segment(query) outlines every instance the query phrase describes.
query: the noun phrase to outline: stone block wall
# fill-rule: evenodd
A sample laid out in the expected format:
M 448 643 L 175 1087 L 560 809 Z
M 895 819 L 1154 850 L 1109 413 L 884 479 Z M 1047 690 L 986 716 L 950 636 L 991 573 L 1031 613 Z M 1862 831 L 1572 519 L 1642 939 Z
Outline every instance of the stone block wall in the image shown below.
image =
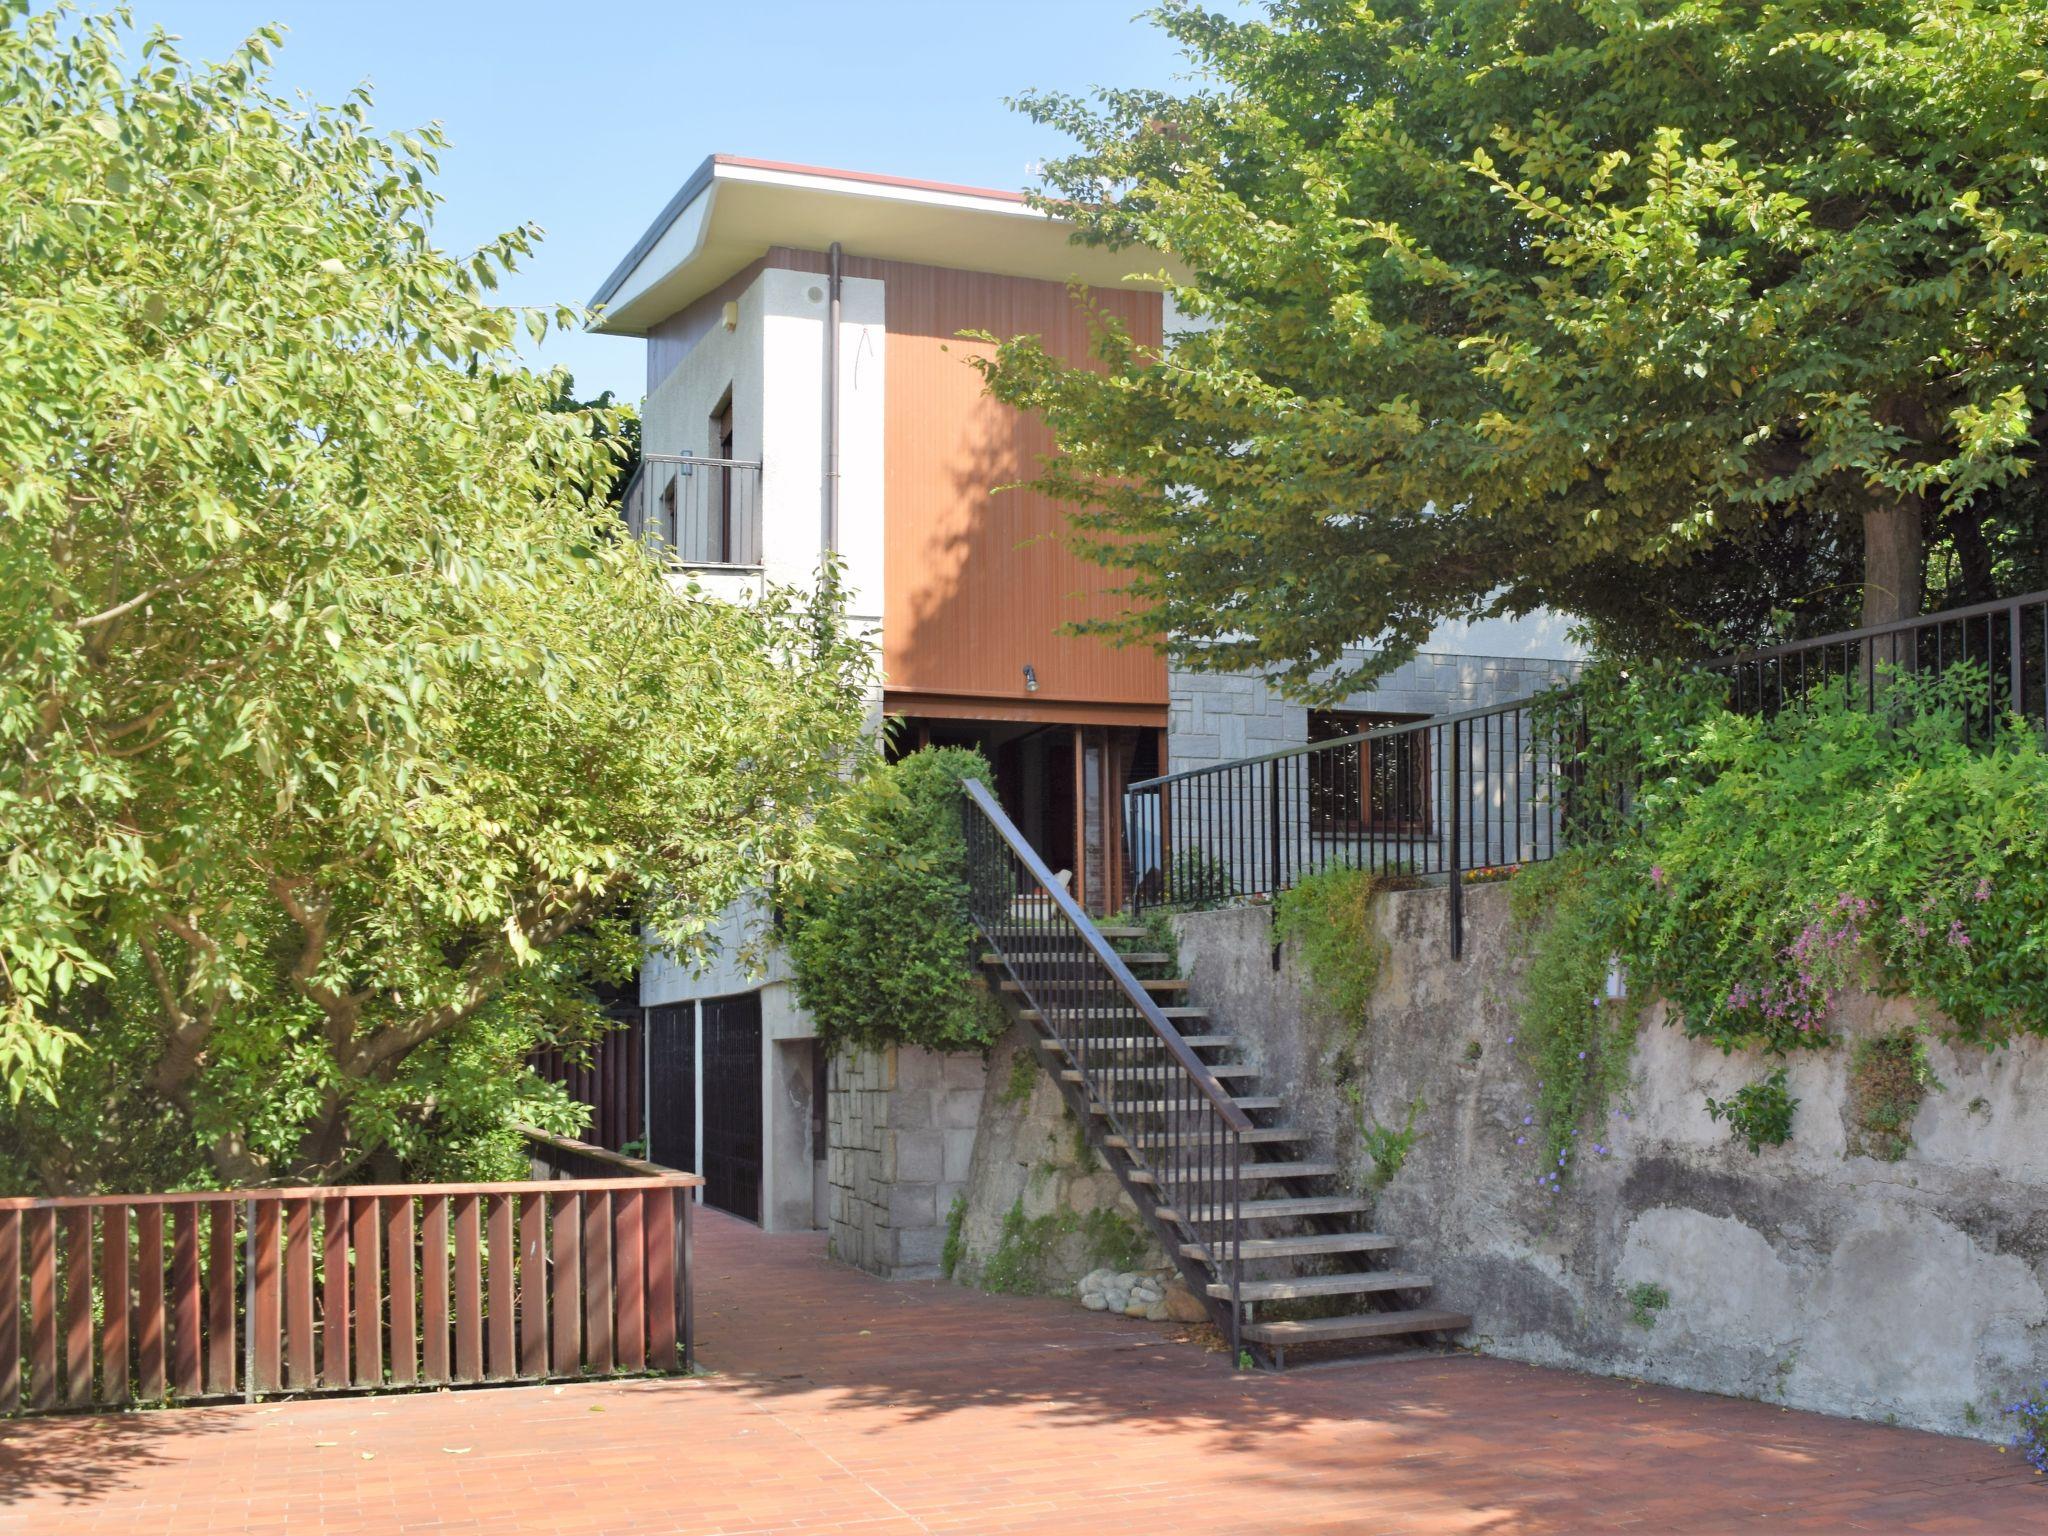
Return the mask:
M 930 1278 L 939 1275 L 947 1213 L 968 1179 L 988 1069 L 981 1053 L 938 1053 L 907 1045 L 842 1052 L 830 1063 L 827 1112 L 828 1135 L 829 1225 L 834 1256 L 884 1278 Z
M 2048 1041 L 2028 1037 L 1995 1052 L 1931 1037 L 1927 1048 L 1943 1088 L 1920 1105 L 1904 1159 L 1885 1163 L 1851 1150 L 1848 1069 L 1854 1039 L 1912 1022 L 1913 1002 L 1851 994 L 1836 1010 L 1837 1045 L 1790 1059 L 1790 1088 L 1800 1101 L 1790 1142 L 1753 1155 L 1704 1109 L 1776 1064 L 1690 1039 L 1653 1005 L 1642 1024 L 1627 1086 L 1587 1134 L 1611 1153 L 1588 1158 L 1560 1195 L 1538 1186 L 1538 1137 L 1524 1132 L 1537 1084 L 1515 1044 L 1524 949 L 1509 920 L 1506 885 L 1468 888 L 1464 959 L 1451 959 L 1443 890 L 1384 894 L 1374 915 L 1387 958 L 1366 1020 L 1340 1021 L 1316 1005 L 1291 952 L 1274 970 L 1267 910 L 1251 907 L 1178 917 L 1182 958 L 1199 1001 L 1240 1036 L 1265 1073 L 1261 1090 L 1281 1094 L 1358 1189 L 1367 1188 L 1360 1124 L 1399 1125 L 1418 1098 L 1420 1138 L 1380 1198 L 1375 1222 L 1402 1241 L 1399 1264 L 1434 1276 L 1434 1301 L 1475 1315 L 1468 1343 L 1500 1355 L 1991 1439 L 2004 1433 L 1998 1406 L 2048 1375 Z M 1670 1299 L 1643 1327 L 1627 1294 L 1636 1287 L 1659 1287 Z
M 1169 672 L 1169 768 L 1179 771 L 1302 745 L 1308 740 L 1307 708 L 1282 698 L 1258 673 L 1206 674 L 1175 669 Z M 1424 715 L 1438 715 L 1510 702 L 1576 679 L 1580 663 L 1553 659 L 1429 654 L 1415 657 L 1367 689 L 1351 695 L 1335 707 L 1347 710 Z

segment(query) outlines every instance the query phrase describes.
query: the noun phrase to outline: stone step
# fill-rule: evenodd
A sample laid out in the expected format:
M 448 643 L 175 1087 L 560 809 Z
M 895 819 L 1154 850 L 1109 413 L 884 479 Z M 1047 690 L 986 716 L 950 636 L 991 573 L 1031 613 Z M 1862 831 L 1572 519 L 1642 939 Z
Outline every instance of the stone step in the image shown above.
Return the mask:
M 1066 1019 L 1113 1019 L 1122 1021 L 1127 1025 L 1133 1021 L 1135 1011 L 1129 1004 L 1121 1007 L 1060 1010 L 1059 1017 Z M 1159 1011 L 1166 1019 L 1202 1019 L 1210 1016 L 1207 1008 L 1195 1005 L 1160 1005 Z M 1044 1016 L 1040 1010 L 1033 1008 L 1019 1008 L 1018 1016 L 1028 1021 L 1043 1022 Z M 1135 1039 L 1146 1037 L 1117 1037 Z
M 1154 937 L 1152 930 L 1144 926 L 1097 923 L 1097 931 L 1106 938 L 1113 940 L 1132 940 L 1149 939 Z
M 1244 1162 L 1241 1171 L 1243 1179 L 1265 1181 L 1335 1177 L 1339 1170 L 1335 1163 L 1308 1161 L 1266 1163 Z
M 1399 1246 L 1397 1239 L 1389 1235 L 1367 1232 L 1349 1232 L 1332 1234 L 1309 1234 L 1290 1237 L 1245 1239 L 1241 1256 L 1247 1262 L 1347 1253 L 1385 1251 Z M 1198 1241 L 1181 1245 L 1182 1255 L 1207 1263 L 1211 1261 L 1209 1246 Z M 1219 1258 L 1228 1259 L 1233 1251 L 1232 1244 L 1226 1240 L 1215 1245 Z
M 1138 978 L 1140 986 L 1150 993 L 1168 993 L 1185 991 L 1191 985 L 1186 978 Z M 1005 979 L 999 983 L 999 990 L 1011 994 L 1020 994 L 1025 990 L 1017 981 Z M 1072 982 L 1052 982 L 1041 985 L 1041 990 L 1056 992 L 1077 984 Z M 1104 984 L 1100 978 L 1093 978 L 1087 984 L 1097 986 Z
M 1428 1332 L 1460 1332 L 1470 1327 L 1472 1319 L 1467 1314 L 1435 1309 L 1414 1309 L 1301 1320 L 1279 1320 L 1243 1324 L 1242 1336 L 1249 1341 L 1272 1346 L 1288 1346 Z
M 1138 1144 L 1140 1152 L 1152 1148 L 1168 1148 L 1176 1146 L 1220 1144 L 1220 1136 L 1205 1132 L 1200 1134 L 1169 1133 L 1141 1135 Z M 1297 1127 L 1255 1127 L 1242 1133 L 1240 1139 L 1244 1145 L 1301 1142 L 1311 1140 L 1310 1133 Z M 1103 1138 L 1104 1145 L 1119 1150 L 1130 1150 L 1130 1143 L 1124 1136 L 1111 1134 Z
M 985 952 L 979 957 L 984 966 L 1000 966 L 1007 960 L 1013 964 L 1041 961 L 1064 961 L 1072 959 L 1079 953 L 1078 949 L 1058 952 L 1028 951 L 1007 956 Z M 1165 952 L 1151 951 L 1120 952 L 1120 957 L 1128 965 L 1163 965 L 1171 962 L 1175 958 Z
M 1242 1064 L 1210 1065 L 1210 1074 L 1219 1080 L 1256 1078 L 1259 1074 L 1259 1068 Z M 1088 1081 L 1092 1077 L 1104 1079 L 1112 1090 L 1111 1097 L 1116 1097 L 1113 1091 L 1118 1082 L 1111 1070 L 1106 1068 L 1092 1074 L 1086 1074 L 1074 1069 L 1066 1069 L 1061 1075 L 1063 1080 L 1076 1083 Z M 1127 1080 L 1132 1089 L 1142 1092 L 1157 1092 L 1157 1082 L 1133 1076 Z
M 1239 1293 L 1243 1302 L 1261 1302 L 1403 1290 L 1428 1290 L 1434 1282 L 1427 1275 L 1398 1271 L 1372 1271 L 1356 1273 L 1241 1281 Z M 1209 1296 L 1227 1300 L 1231 1294 L 1231 1285 L 1225 1280 L 1207 1285 Z
M 1105 1037 L 1089 1041 L 1089 1050 L 1132 1051 L 1149 1048 L 1155 1050 L 1164 1049 L 1163 1044 L 1156 1036 L 1141 1036 Z M 1236 1044 L 1235 1036 L 1223 1034 L 1182 1034 L 1181 1041 L 1192 1049 L 1200 1050 L 1224 1048 Z M 1057 1039 L 1047 1038 L 1040 1041 L 1041 1049 L 1054 1054 L 1067 1055 L 1067 1046 Z M 1164 1011 L 1169 1018 L 1189 1010 L 1169 1009 Z
M 1248 1199 L 1241 1202 L 1240 1213 L 1245 1221 L 1314 1216 L 1361 1214 L 1370 1208 L 1370 1202 L 1354 1196 L 1311 1196 L 1299 1197 Z M 1234 1213 L 1228 1205 L 1192 1207 L 1190 1215 L 1193 1220 L 1203 1222 L 1229 1221 Z
M 1122 1113 L 1163 1114 L 1183 1111 L 1188 1107 L 1177 1101 L 1165 1100 L 1134 1100 L 1120 1103 L 1116 1106 Z M 1234 1096 L 1231 1101 L 1246 1113 L 1283 1108 L 1284 1101 L 1276 1096 Z M 1108 1108 L 1098 1101 L 1090 1104 L 1091 1113 L 1099 1117 L 1108 1114 Z M 1197 1107 L 1204 1101 L 1196 1100 Z

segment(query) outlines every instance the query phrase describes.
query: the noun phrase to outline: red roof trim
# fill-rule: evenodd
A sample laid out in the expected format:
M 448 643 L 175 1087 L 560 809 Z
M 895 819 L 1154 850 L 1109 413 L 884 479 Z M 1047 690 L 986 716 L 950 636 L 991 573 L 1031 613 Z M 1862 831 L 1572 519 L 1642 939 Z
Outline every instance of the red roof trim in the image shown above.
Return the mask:
M 1022 204 L 1026 201 L 1024 193 L 951 183 L 720 154 L 712 157 L 715 164 L 843 180 L 882 186 L 987 198 Z

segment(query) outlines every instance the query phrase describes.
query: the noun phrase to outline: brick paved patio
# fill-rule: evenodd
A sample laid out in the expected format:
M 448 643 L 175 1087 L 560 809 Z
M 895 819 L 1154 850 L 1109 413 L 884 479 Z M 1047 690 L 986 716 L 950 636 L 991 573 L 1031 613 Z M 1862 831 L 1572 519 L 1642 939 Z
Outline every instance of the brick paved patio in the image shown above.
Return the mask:
M 0 1425 L 0 1534 L 139 1533 L 628 1532 L 977 1533 L 1004 1532 L 1488 1533 L 1798 1531 L 1992 1532 L 2048 1528 L 2048 1494 L 2016 1457 L 1972 1443 L 1482 1359 L 1417 1360 L 1275 1378 L 1243 1378 L 1154 1325 L 1108 1321 L 1064 1303 L 998 1298 L 924 1285 L 884 1285 L 829 1263 L 815 1238 L 773 1238 L 714 1214 L 700 1224 L 700 1324 L 709 1378 L 316 1401 Z

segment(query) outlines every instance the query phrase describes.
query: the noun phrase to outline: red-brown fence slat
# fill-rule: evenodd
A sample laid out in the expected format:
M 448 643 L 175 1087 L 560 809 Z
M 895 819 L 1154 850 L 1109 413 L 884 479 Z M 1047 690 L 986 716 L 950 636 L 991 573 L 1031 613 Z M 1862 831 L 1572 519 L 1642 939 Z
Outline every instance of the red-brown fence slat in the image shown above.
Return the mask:
M 579 1371 L 581 1353 L 580 1278 L 581 1197 L 575 1191 L 550 1195 L 552 1231 L 551 1299 L 552 1367 L 555 1376 L 573 1376 Z
M 425 1381 L 434 1384 L 446 1383 L 450 1376 L 449 1257 L 448 1196 L 429 1195 L 422 1198 L 421 1227 L 423 1310 L 423 1368 Z
M 21 1265 L 22 1213 L 17 1211 L 0 1211 L 0 1416 L 18 1412 L 21 1396 L 21 1338 L 20 1329 L 22 1269 Z
M 31 1411 L 48 1412 L 57 1406 L 57 1337 L 56 1218 L 53 1210 L 30 1211 L 26 1226 L 30 1343 L 29 1355 L 30 1403 Z
M 417 1378 L 415 1259 L 413 1202 L 411 1196 L 398 1196 L 385 1198 L 385 1247 L 389 1281 L 389 1308 L 388 1319 L 390 1380 L 395 1384 L 412 1384 Z
M 456 1244 L 454 1285 L 456 1318 L 456 1380 L 477 1381 L 483 1377 L 481 1305 L 482 1295 L 481 1240 L 478 1195 L 466 1194 L 455 1197 Z
M 610 1372 L 613 1367 L 611 1257 L 611 1199 L 608 1193 L 585 1191 L 583 1213 L 584 1365 L 595 1372 Z
M 645 1368 L 645 1343 L 643 1197 L 639 1191 L 623 1191 L 613 1196 L 614 1222 L 615 1357 L 619 1369 L 638 1371 Z
M 249 1313 L 244 1325 L 248 1328 L 253 1376 L 248 1388 L 257 1393 L 276 1392 L 282 1385 L 281 1359 L 283 1291 L 280 1263 L 281 1209 L 276 1199 L 251 1201 L 248 1222 L 247 1284 Z
M 516 1262 L 517 1258 L 512 1197 L 501 1194 L 485 1196 L 488 1215 L 489 1304 L 488 1317 L 488 1375 L 493 1379 L 510 1379 L 518 1373 L 515 1355 Z
M 138 1395 L 143 1402 L 158 1402 L 166 1396 L 167 1380 L 166 1370 L 169 1321 L 166 1308 L 163 1229 L 164 1205 L 152 1203 L 136 1207 L 136 1298 L 133 1329 L 136 1343 Z
M 199 1253 L 198 1205 L 187 1200 L 172 1207 L 173 1245 L 171 1300 L 171 1389 L 178 1397 L 197 1397 L 202 1391 L 202 1294 Z
M 332 1389 L 347 1387 L 351 1381 L 350 1360 L 351 1330 L 349 1271 L 350 1200 L 346 1197 L 332 1197 L 324 1200 L 322 1242 L 323 1265 L 320 1386 Z
M 234 1201 L 209 1201 L 209 1242 L 206 1288 L 207 1333 L 207 1391 L 220 1395 L 233 1394 L 237 1388 L 237 1364 L 235 1348 L 237 1219 Z
M 287 1385 L 294 1391 L 311 1391 L 316 1385 L 317 1340 L 314 1295 L 314 1272 L 313 1201 L 309 1198 L 293 1198 L 282 1201 L 285 1248 L 284 1266 Z
M 70 1408 L 87 1408 L 93 1402 L 94 1308 L 93 1213 L 90 1208 L 70 1208 L 60 1213 L 64 1244 L 63 1274 L 64 1286 L 64 1404 Z
M 545 1231 L 546 1198 L 541 1192 L 519 1196 L 518 1224 L 519 1242 L 519 1370 L 522 1377 L 537 1378 L 548 1374 L 548 1322 Z
M 350 1241 L 354 1256 L 351 1289 L 355 1328 L 353 1347 L 353 1380 L 357 1386 L 377 1386 L 383 1384 L 382 1280 L 380 1200 L 371 1194 L 350 1200 Z
M 677 1370 L 677 1313 L 675 1295 L 675 1190 L 656 1189 L 645 1196 L 645 1262 L 649 1367 L 664 1372 Z
M 129 1355 L 131 1288 L 130 1283 L 128 1206 L 115 1204 L 101 1210 L 101 1402 L 114 1406 L 125 1404 L 130 1398 L 130 1368 Z

